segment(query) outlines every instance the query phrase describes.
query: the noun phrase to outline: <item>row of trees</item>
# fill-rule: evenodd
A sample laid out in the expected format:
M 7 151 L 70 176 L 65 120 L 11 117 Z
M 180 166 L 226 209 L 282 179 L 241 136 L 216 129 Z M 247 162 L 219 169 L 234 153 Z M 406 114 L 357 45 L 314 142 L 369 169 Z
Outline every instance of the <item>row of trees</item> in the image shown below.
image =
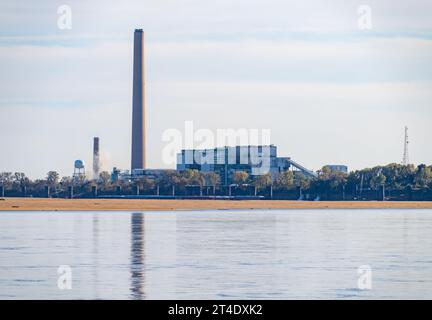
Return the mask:
M 310 185 L 321 191 L 339 189 L 342 187 L 349 189 L 376 190 L 382 186 L 390 190 L 420 189 L 425 188 L 432 188 L 432 166 L 427 166 L 423 164 L 418 166 L 410 165 L 390 164 L 385 166 L 378 166 L 361 170 L 354 171 L 347 174 L 332 171 L 325 167 L 319 172 L 319 177 Z
M 344 193 L 354 195 L 360 194 L 364 191 L 381 189 L 392 190 L 421 189 L 428 190 L 432 189 L 432 166 L 421 165 L 417 166 L 411 165 L 390 164 L 386 166 L 379 166 L 347 173 L 332 171 L 326 167 L 322 168 L 318 173 L 318 178 L 314 179 L 309 178 L 298 172 L 287 171 L 280 173 L 274 180 L 269 173 L 258 176 L 250 176 L 247 172 L 239 171 L 232 173 L 232 183 L 240 187 L 253 187 L 256 193 L 269 188 L 280 192 L 302 189 L 304 194 L 324 195 Z M 175 188 L 177 192 L 184 192 L 188 186 L 195 186 L 211 188 L 216 194 L 216 188 L 220 188 L 221 182 L 219 175 L 213 172 L 204 173 L 196 170 L 177 171 L 173 170 L 168 170 L 154 178 L 144 177 L 131 181 L 123 180 L 113 181 L 109 172 L 101 172 L 98 180 L 88 180 L 83 177 L 76 179 L 69 177 L 60 178 L 59 174 L 55 171 L 50 171 L 44 179 L 31 180 L 22 172 L 11 173 L 5 172 L 0 173 L 0 185 L 5 190 L 19 192 L 25 188 L 36 194 L 41 193 L 48 186 L 53 193 L 65 191 L 70 185 L 81 188 L 83 192 L 91 190 L 92 186 L 97 186 L 98 190 L 109 193 L 119 187 L 127 192 L 137 187 L 141 190 L 166 189 Z
M 156 178 L 143 177 L 132 181 L 124 180 L 113 181 L 110 174 L 105 171 L 100 173 L 99 179 L 93 180 L 88 180 L 83 176 L 77 179 L 73 179 L 69 177 L 60 178 L 60 175 L 55 171 L 49 171 L 45 179 L 38 179 L 33 181 L 27 177 L 24 173 L 18 172 L 14 173 L 4 172 L 0 173 L 0 186 L 3 186 L 5 190 L 14 190 L 18 192 L 24 187 L 35 191 L 42 192 L 47 185 L 53 190 L 65 190 L 70 186 L 81 187 L 86 186 L 90 187 L 97 186 L 99 190 L 112 190 L 118 186 L 127 189 L 137 185 L 142 190 L 150 190 L 156 187 L 169 189 L 174 186 L 177 190 L 183 190 L 188 186 L 212 187 L 214 189 L 222 183 L 219 175 L 213 172 L 201 172 L 197 170 L 188 170 L 182 171 L 168 170 Z M 310 181 L 302 175 L 295 175 L 290 171 L 284 172 L 279 175 L 276 181 L 272 181 L 272 177 L 269 173 L 259 176 L 252 177 L 247 172 L 241 171 L 237 171 L 232 174 L 232 183 L 236 185 L 243 186 L 250 185 L 260 189 L 273 185 L 279 188 L 288 188 L 297 185 L 305 187 Z

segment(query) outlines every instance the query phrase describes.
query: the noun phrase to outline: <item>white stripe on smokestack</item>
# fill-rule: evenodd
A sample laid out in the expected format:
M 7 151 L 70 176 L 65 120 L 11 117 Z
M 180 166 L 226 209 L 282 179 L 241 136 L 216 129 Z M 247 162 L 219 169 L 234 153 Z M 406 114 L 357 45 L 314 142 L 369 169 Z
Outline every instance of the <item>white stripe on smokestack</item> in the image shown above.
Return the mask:
M 146 169 L 146 137 L 145 133 L 146 129 L 145 124 L 145 87 L 144 64 L 144 34 L 142 29 L 136 29 L 134 33 L 133 83 L 133 99 L 132 122 L 132 142 L 131 165 L 131 169 Z

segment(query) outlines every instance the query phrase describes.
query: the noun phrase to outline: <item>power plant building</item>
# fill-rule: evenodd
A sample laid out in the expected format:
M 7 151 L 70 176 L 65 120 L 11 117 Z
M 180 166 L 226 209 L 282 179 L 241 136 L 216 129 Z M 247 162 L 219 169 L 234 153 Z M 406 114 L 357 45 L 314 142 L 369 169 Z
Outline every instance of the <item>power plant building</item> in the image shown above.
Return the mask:
M 231 183 L 234 172 L 239 171 L 247 172 L 251 176 L 255 176 L 270 173 L 274 180 L 280 173 L 289 170 L 292 166 L 300 170 L 308 176 L 316 176 L 316 174 L 296 163 L 287 157 L 277 157 L 277 147 L 273 145 L 267 145 L 265 146 L 242 146 L 226 147 L 210 149 L 200 149 L 182 150 L 177 155 L 177 170 L 181 171 L 189 169 L 192 169 L 204 172 L 215 172 L 220 176 L 221 182 L 226 185 Z

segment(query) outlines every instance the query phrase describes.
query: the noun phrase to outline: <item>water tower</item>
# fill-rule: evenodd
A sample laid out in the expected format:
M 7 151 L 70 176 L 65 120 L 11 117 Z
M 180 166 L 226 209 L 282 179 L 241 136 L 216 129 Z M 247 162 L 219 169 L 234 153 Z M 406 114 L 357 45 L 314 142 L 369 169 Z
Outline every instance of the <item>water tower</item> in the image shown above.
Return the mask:
M 73 177 L 74 179 L 78 179 L 82 177 L 85 177 L 85 166 L 83 161 L 81 160 L 75 160 L 74 163 L 74 168 Z

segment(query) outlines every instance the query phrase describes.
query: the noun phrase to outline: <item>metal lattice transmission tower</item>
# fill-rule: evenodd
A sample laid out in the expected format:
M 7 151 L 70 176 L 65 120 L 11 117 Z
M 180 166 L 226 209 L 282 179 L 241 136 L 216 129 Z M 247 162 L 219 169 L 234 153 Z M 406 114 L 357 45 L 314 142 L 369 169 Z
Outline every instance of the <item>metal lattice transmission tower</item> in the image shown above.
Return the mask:
M 408 165 L 409 163 L 409 143 L 408 132 L 408 128 L 406 125 L 405 130 L 404 148 L 403 160 L 402 163 L 404 165 Z

